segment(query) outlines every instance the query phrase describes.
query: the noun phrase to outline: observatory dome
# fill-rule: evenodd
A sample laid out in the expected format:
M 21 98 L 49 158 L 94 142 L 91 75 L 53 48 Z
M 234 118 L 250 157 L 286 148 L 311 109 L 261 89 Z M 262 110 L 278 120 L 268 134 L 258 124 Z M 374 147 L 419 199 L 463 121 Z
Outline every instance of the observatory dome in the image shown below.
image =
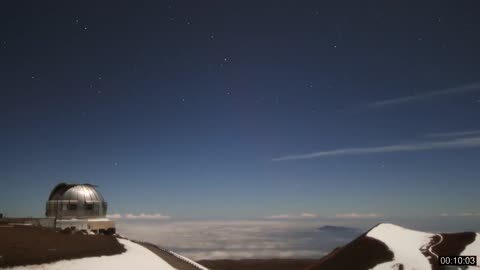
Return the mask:
M 102 195 L 96 190 L 94 185 L 88 184 L 73 184 L 61 183 L 54 188 L 50 194 L 46 207 L 46 217 L 54 217 L 59 219 L 74 218 L 94 218 L 105 217 L 107 213 L 107 204 L 104 200 Z

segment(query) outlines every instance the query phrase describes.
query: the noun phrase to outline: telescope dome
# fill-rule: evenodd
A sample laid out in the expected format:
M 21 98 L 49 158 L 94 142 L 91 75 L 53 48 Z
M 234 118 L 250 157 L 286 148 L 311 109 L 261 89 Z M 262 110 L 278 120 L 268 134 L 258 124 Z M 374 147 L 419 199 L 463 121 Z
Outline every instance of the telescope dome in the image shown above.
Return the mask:
M 102 195 L 97 191 L 94 185 L 88 184 L 76 184 L 60 183 L 51 192 L 47 202 L 46 213 L 47 217 L 52 217 L 64 219 L 67 218 L 94 218 L 105 217 L 107 213 L 107 204 L 104 200 Z

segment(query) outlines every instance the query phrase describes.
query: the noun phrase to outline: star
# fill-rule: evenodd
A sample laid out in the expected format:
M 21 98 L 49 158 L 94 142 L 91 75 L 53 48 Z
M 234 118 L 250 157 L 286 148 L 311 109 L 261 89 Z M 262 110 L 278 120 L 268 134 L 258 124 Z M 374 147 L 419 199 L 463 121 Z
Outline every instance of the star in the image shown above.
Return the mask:
M 102 91 L 101 90 L 97 90 L 97 94 L 100 94 L 98 95 L 102 94 Z
M 335 45 L 334 43 L 333 48 L 335 48 L 336 50 L 337 46 L 336 43 Z
M 210 36 L 210 39 L 214 39 L 214 35 L 213 32 Z
M 227 60 L 229 59 L 225 57 L 223 60 L 225 62 L 229 61 Z
M 31 79 L 35 79 L 35 76 L 31 76 Z
M 116 162 L 114 162 L 114 166 L 118 166 L 118 163 Z
M 88 29 L 85 25 L 84 30 L 88 30 Z

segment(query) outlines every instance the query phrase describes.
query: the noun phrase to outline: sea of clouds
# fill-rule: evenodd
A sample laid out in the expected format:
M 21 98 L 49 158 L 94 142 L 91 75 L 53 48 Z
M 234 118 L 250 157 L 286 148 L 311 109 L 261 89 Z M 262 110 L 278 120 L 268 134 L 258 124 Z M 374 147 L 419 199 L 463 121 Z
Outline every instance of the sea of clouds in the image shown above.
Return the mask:
M 361 229 L 339 232 L 324 232 L 317 229 L 326 224 L 316 221 L 262 220 L 203 221 L 186 221 L 131 219 L 117 220 L 117 231 L 124 236 L 141 241 L 147 241 L 180 253 L 195 260 L 208 259 L 274 258 L 319 258 L 337 247 L 349 242 L 362 233 Z
M 210 259 L 280 258 L 319 258 L 336 248 L 349 242 L 367 230 L 380 222 L 388 222 L 416 230 L 431 232 L 445 232 L 480 231 L 480 215 L 452 214 L 443 214 L 436 217 L 398 218 L 387 218 L 370 215 L 340 215 L 330 218 L 317 218 L 304 215 L 300 216 L 279 215 L 257 220 L 179 220 L 161 214 L 151 215 L 142 214 L 138 215 L 109 216 L 116 221 L 118 233 L 134 240 L 145 241 L 161 246 L 180 253 L 195 260 Z M 319 230 L 323 225 L 344 226 L 352 228 L 348 230 Z

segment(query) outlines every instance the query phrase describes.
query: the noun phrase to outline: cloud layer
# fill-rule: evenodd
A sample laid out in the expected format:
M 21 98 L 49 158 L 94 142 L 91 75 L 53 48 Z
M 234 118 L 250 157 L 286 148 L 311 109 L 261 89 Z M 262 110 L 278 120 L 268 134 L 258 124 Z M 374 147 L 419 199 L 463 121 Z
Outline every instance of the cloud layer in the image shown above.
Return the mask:
M 458 94 L 476 91 L 480 91 L 480 82 L 476 82 L 471 84 L 445 89 L 437 91 L 429 92 L 421 94 L 401 97 L 397 98 L 382 100 L 378 101 L 368 104 L 369 107 L 382 107 L 402 104 L 404 103 L 408 103 L 416 101 L 425 100 L 433 98 L 440 96 Z
M 309 159 L 334 156 L 349 155 L 374 154 L 379 153 L 404 152 L 421 151 L 427 150 L 442 149 L 469 148 L 480 147 L 480 136 L 476 137 L 462 138 L 440 141 L 433 141 L 409 144 L 401 144 L 371 147 L 349 148 L 339 149 L 327 151 L 323 151 L 304 154 L 292 155 L 284 156 L 272 159 L 272 161 L 298 160 L 303 159 Z
M 154 220 L 122 219 L 117 221 L 117 231 L 121 234 L 132 239 L 151 242 L 157 245 L 170 249 L 195 260 L 206 259 L 275 258 L 320 258 L 331 250 L 352 240 L 364 230 L 359 230 L 347 233 L 335 234 L 320 232 L 316 229 L 324 225 L 332 224 L 309 219 L 299 220 L 247 220 L 225 221 L 166 221 Z
M 147 219 L 122 219 L 116 220 L 117 230 L 120 234 L 135 240 L 146 241 L 172 250 L 196 260 L 207 259 L 276 258 L 318 258 L 336 248 L 349 242 L 359 235 L 380 222 L 388 222 L 416 230 L 446 232 L 473 231 L 478 230 L 480 223 L 480 214 L 476 212 L 465 212 L 448 216 L 404 218 L 387 218 L 371 213 L 353 213 L 339 214 L 334 217 L 323 217 L 312 219 L 273 219 L 251 220 L 207 221 L 190 221 Z M 324 231 L 318 229 L 325 225 L 349 227 L 351 230 Z

